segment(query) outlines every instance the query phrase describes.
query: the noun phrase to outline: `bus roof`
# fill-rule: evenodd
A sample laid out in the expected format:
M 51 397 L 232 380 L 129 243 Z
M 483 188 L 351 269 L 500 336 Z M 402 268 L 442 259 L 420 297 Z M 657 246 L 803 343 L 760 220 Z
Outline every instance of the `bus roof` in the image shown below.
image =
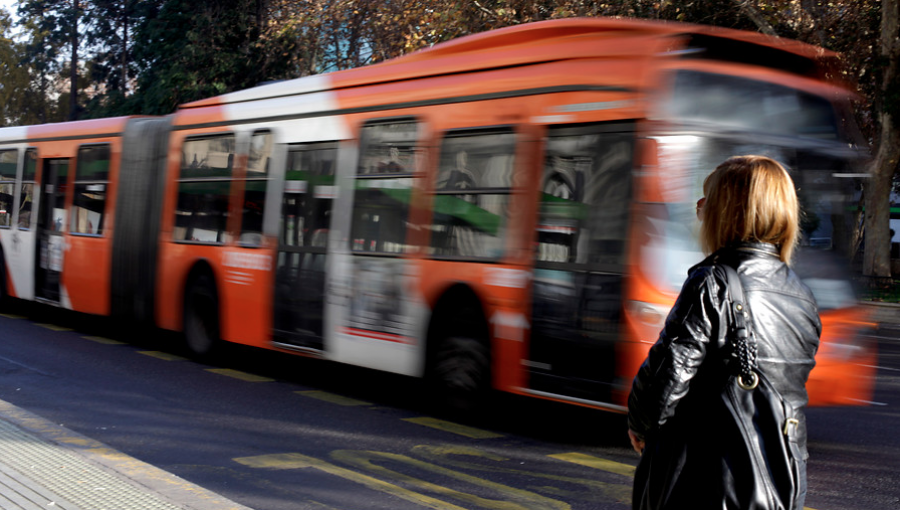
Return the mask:
M 64 139 L 122 135 L 127 122 L 131 117 L 106 118 L 74 121 L 38 125 L 4 128 L 0 128 L 0 144 L 8 144 L 39 140 L 59 140 Z
M 812 74 L 817 62 L 836 59 L 837 54 L 805 43 L 751 32 L 701 25 L 672 22 L 606 18 L 570 18 L 524 24 L 465 36 L 374 65 L 273 83 L 184 104 L 181 109 L 220 105 L 437 76 L 562 60 L 585 58 L 649 57 L 661 52 L 676 52 L 683 49 L 696 54 L 708 52 L 716 59 L 733 60 Z M 622 44 L 622 39 L 629 39 L 629 44 Z

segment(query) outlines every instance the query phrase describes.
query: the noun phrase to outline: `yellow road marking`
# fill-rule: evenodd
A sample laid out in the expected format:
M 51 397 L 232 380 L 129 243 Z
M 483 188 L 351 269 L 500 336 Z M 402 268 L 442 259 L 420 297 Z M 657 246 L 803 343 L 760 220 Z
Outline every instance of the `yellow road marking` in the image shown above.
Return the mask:
M 368 406 L 373 404 L 366 402 L 335 394 L 323 391 L 297 391 L 294 393 L 309 397 L 344 406 Z
M 315 507 L 324 509 L 329 510 L 337 510 L 336 508 L 313 500 L 309 500 L 305 502 Z
M 102 337 L 94 336 L 85 336 L 81 338 L 83 338 L 95 342 L 108 345 L 123 345 L 126 343 Z
M 210 372 L 238 379 L 247 382 L 274 382 L 274 379 L 269 378 L 256 375 L 231 369 L 206 369 Z
M 420 445 L 414 447 L 413 451 L 436 464 L 445 465 L 461 470 L 520 475 L 558 482 L 562 482 L 562 486 L 546 485 L 536 485 L 532 487 L 540 487 L 541 492 L 566 499 L 583 499 L 586 490 L 591 495 L 589 500 L 599 502 L 616 502 L 627 503 L 631 501 L 632 487 L 631 482 L 621 483 L 602 482 L 593 478 L 580 478 L 558 475 L 553 472 L 534 471 L 517 466 L 524 465 L 502 456 L 467 446 L 444 446 Z M 462 458 L 474 457 L 478 462 L 468 462 Z M 487 466 L 481 460 L 494 461 Z
M 548 456 L 556 459 L 592 468 L 626 476 L 633 477 L 635 472 L 635 466 L 617 462 L 590 455 L 574 452 L 570 453 L 554 454 Z
M 73 331 L 72 329 L 52 324 L 40 323 L 35 323 L 35 325 L 54 331 L 60 332 L 64 332 Z
M 0 316 L 11 319 L 23 319 L 26 317 L 13 314 L 10 314 L 0 313 Z
M 475 439 L 486 439 L 503 437 L 503 435 L 451 422 L 429 417 L 406 418 L 405 421 L 425 426 Z
M 158 351 L 138 351 L 139 353 L 159 359 L 167 361 L 182 361 L 186 360 L 186 358 L 164 352 Z
M 467 507 L 494 510 L 571 510 L 570 505 L 565 502 L 549 498 L 533 492 L 512 487 L 402 455 L 385 452 L 338 450 L 331 453 L 332 458 L 377 475 L 420 488 L 425 492 L 438 494 L 466 502 Z M 395 465 L 399 463 L 411 468 L 418 472 L 429 472 L 503 494 L 499 499 L 489 499 L 417 478 L 386 467 L 381 464 Z
M 371 489 L 385 492 L 413 503 L 437 510 L 464 510 L 463 508 L 425 495 L 414 492 L 361 473 L 337 466 L 328 462 L 297 453 L 285 453 L 232 459 L 235 461 L 246 466 L 254 468 L 289 469 L 314 468 L 365 486 Z

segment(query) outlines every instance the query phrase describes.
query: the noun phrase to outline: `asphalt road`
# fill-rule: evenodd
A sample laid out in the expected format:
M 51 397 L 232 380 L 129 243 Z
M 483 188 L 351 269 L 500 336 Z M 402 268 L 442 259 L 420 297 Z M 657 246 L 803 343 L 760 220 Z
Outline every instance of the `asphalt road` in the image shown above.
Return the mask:
M 186 358 L 175 335 L 144 328 L 112 327 L 110 322 L 39 306 L 16 306 L 0 317 L 0 398 L 256 510 L 333 509 L 630 509 L 631 473 L 638 459 L 626 443 L 624 417 L 531 400 L 501 397 L 486 416 L 463 423 L 432 408 L 420 381 L 330 363 L 233 346 L 203 364 Z M 810 410 L 810 494 L 806 505 L 816 510 L 880 510 L 900 507 L 900 441 L 896 432 L 900 402 L 900 331 L 882 330 L 876 404 L 865 407 Z

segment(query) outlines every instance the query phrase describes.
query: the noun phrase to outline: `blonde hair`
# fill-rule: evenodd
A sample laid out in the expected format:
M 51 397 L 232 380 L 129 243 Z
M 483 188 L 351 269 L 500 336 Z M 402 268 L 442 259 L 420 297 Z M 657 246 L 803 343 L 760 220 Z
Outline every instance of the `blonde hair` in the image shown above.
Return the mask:
M 799 203 L 792 179 L 783 166 L 769 157 L 749 155 L 732 157 L 721 164 L 704 180 L 703 189 L 706 199 L 700 233 L 701 247 L 706 254 L 710 254 L 730 244 L 743 241 L 772 243 L 777 246 L 781 261 L 789 264 L 795 247 L 799 240 Z

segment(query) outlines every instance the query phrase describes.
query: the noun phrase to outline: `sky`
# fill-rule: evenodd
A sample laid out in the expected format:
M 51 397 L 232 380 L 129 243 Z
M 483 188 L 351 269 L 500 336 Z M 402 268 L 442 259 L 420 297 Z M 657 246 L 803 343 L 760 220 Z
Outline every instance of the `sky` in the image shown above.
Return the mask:
M 14 21 L 17 19 L 17 15 L 19 0 L 0 0 L 0 6 L 4 9 L 9 13 L 10 13 Z M 12 32 L 14 35 L 20 31 L 17 27 L 13 27 Z
M 18 0 L 0 0 L 0 7 L 6 8 L 6 11 L 13 15 L 14 18 L 18 9 Z

